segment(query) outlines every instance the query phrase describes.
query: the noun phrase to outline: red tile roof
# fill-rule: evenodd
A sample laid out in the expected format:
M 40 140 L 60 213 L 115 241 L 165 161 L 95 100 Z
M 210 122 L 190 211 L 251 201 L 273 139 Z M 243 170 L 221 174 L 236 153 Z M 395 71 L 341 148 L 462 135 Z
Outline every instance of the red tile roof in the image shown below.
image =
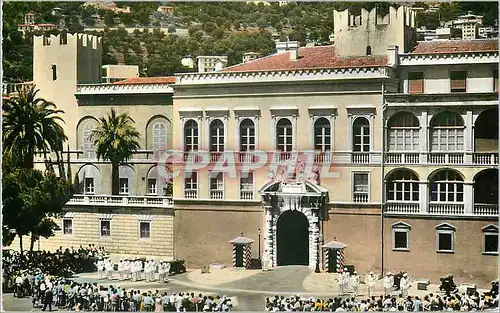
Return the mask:
M 260 71 L 283 70 L 316 69 L 339 68 L 368 67 L 385 66 L 388 60 L 386 56 L 342 57 L 335 57 L 334 46 L 318 46 L 314 47 L 304 47 L 299 49 L 299 60 L 290 60 L 290 53 L 286 52 L 272 55 L 245 63 L 232 66 L 223 69 L 222 72 L 241 72 Z
M 114 84 L 124 85 L 141 84 L 174 84 L 177 78 L 173 77 L 132 77 L 134 78 L 130 78 L 120 81 L 114 82 Z
M 442 41 L 420 42 L 416 46 L 411 53 L 414 54 L 447 53 L 471 52 L 492 51 L 498 51 L 498 40 L 452 40 L 450 41 Z

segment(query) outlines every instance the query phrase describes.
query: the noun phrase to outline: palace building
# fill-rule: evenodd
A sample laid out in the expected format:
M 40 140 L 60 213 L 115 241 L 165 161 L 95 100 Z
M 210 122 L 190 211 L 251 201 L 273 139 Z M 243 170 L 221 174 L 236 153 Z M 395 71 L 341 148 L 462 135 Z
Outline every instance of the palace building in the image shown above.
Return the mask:
M 299 48 L 296 43 L 280 44 L 280 52 L 213 72 L 178 74 L 174 77 L 132 78 L 110 84 L 101 84 L 101 39 L 83 34 L 68 35 L 67 39 L 35 37 L 34 46 L 34 83 L 40 90 L 39 96 L 56 103 L 64 113 L 72 177 L 79 188 L 60 223 L 62 230 L 53 238 L 41 241 L 41 249 L 92 244 L 105 246 L 115 257 L 140 256 L 186 260 L 187 267 L 193 268 L 215 263 L 233 266 L 231 239 L 243 235 L 253 240 L 252 257 L 262 256 L 275 266 L 298 264 L 334 271 L 341 265 L 353 266 L 358 272 L 407 271 L 411 277 L 428 278 L 434 283 L 450 272 L 458 282 L 472 282 L 485 286 L 498 275 L 498 42 L 494 40 L 415 42 L 415 13 L 402 5 L 382 18 L 373 10 L 354 17 L 347 11 L 334 13 L 334 45 Z M 111 107 L 131 115 L 141 136 L 141 148 L 120 171 L 120 196 L 111 196 L 110 163 L 96 158 L 94 147 L 87 136 Z M 166 150 L 182 151 L 182 158 L 164 159 Z M 165 178 L 165 172 L 173 173 L 172 182 Z

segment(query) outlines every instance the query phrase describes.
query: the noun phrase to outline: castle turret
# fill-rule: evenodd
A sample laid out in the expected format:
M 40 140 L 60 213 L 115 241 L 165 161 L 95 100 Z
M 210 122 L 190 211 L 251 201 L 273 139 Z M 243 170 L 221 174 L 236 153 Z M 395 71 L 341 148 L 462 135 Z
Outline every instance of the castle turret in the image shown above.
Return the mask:
M 337 56 L 345 57 L 369 55 L 381 55 L 386 54 L 388 46 L 398 46 L 400 53 L 407 52 L 411 49 L 416 35 L 415 24 L 416 12 L 409 7 L 401 6 L 398 8 L 390 7 L 388 15 L 382 16 L 378 15 L 375 7 L 370 11 L 361 8 L 361 15 L 356 16 L 350 13 L 349 10 L 341 11 L 334 10 L 334 19 L 335 51 Z

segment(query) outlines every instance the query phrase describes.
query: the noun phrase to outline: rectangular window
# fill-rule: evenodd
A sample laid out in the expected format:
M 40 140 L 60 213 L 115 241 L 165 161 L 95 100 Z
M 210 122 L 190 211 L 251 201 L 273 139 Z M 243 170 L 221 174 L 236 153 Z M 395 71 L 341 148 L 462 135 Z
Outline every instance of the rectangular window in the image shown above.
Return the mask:
M 148 194 L 153 195 L 157 195 L 157 180 L 155 179 L 148 179 L 147 183 L 148 193 Z
M 499 91 L 498 86 L 498 70 L 494 70 L 493 75 L 494 87 L 494 91 L 497 92 Z
M 72 228 L 73 224 L 72 223 L 72 219 L 63 219 L 63 234 L 66 235 L 72 235 Z
M 354 173 L 353 180 L 354 180 L 353 187 L 353 202 L 361 203 L 365 203 L 368 202 L 369 198 L 369 190 L 368 173 Z
M 100 236 L 104 237 L 107 236 L 111 236 L 110 224 L 110 220 L 100 220 Z
M 151 228 L 150 222 L 140 222 L 139 226 L 140 228 L 140 238 L 150 238 L 150 226 Z
M 95 192 L 94 178 L 90 178 L 86 177 L 84 181 L 84 190 L 85 194 L 94 194 Z
M 186 176 L 184 182 L 185 198 L 197 198 L 197 179 L 198 177 L 197 172 L 192 172 L 191 175 L 187 175 L 190 173 L 186 173 Z
M 452 232 L 442 232 L 438 231 L 437 236 L 438 234 L 438 251 L 441 252 L 453 252 L 454 250 L 454 246 L 453 237 L 454 233 Z
M 498 233 L 485 233 L 484 236 L 484 252 L 487 253 L 492 253 L 497 254 L 498 252 Z
M 253 176 L 253 172 L 249 172 L 247 176 L 248 177 L 241 177 L 240 180 L 240 199 L 245 200 L 253 200 L 253 193 L 254 187 Z
M 54 63 L 51 68 L 52 68 L 52 73 L 53 81 L 57 80 L 57 67 Z
M 394 240 L 394 244 L 393 249 L 396 250 L 407 250 L 409 249 L 408 242 L 408 230 L 404 229 L 394 229 L 393 232 Z
M 223 173 L 210 173 L 210 198 L 213 199 L 223 199 L 224 187 L 224 180 Z
M 450 92 L 466 92 L 466 83 L 467 75 L 466 71 L 451 71 L 450 74 Z
M 119 178 L 119 180 L 120 194 L 124 195 L 128 195 L 129 193 L 129 179 L 127 178 Z
M 422 94 L 424 91 L 424 76 L 423 72 L 412 72 L 408 73 L 408 90 L 410 94 Z

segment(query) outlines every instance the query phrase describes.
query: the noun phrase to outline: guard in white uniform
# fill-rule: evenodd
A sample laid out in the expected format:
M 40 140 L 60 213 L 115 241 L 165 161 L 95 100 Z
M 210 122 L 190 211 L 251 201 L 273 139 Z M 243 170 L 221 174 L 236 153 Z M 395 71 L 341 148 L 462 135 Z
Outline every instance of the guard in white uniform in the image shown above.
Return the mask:
M 105 271 L 104 259 L 103 261 L 102 257 L 99 257 L 98 261 L 97 262 L 97 267 L 99 278 L 99 279 L 103 279 Z
M 404 299 L 406 299 L 408 295 L 408 290 L 410 286 L 409 279 L 407 273 L 404 273 L 403 276 L 400 281 L 400 287 L 401 293 Z
M 394 277 L 393 277 L 391 272 L 388 272 L 386 275 L 385 279 L 384 277 L 384 283 L 385 295 L 391 295 L 392 291 L 392 289 L 394 281 Z
M 350 274 L 347 268 L 344 268 L 343 272 L 342 273 L 342 289 L 344 294 L 347 294 L 348 292 L 348 287 Z
M 351 274 L 351 284 L 353 288 L 354 297 L 357 297 L 358 293 L 359 287 L 360 278 L 357 272 L 355 270 L 352 276 Z
M 119 276 L 119 280 L 123 280 L 124 278 L 123 264 L 123 260 L 121 259 L 118 264 L 118 270 Z
M 109 258 L 108 260 L 107 258 L 106 262 L 106 266 L 105 264 L 107 275 L 108 280 L 111 280 L 113 277 L 113 270 L 114 265 Z
M 130 265 L 131 277 L 132 275 L 131 280 L 135 282 L 136 280 L 137 282 L 137 278 L 136 269 L 137 269 L 136 260 L 134 259 L 130 261 Z
M 373 295 L 374 297 L 374 292 L 375 288 L 376 278 L 373 272 L 371 271 L 367 277 L 368 292 L 370 299 Z
M 165 262 L 164 268 L 165 276 L 164 275 L 165 282 L 168 282 L 169 280 L 170 271 L 171 267 L 171 263 L 169 262 Z
M 141 280 L 142 278 L 142 273 L 144 268 L 144 264 L 143 264 L 142 260 L 137 260 L 137 270 L 138 280 Z
M 126 280 L 128 280 L 130 277 L 130 263 L 128 259 L 125 259 L 123 263 L 123 268 L 125 279 Z
M 157 264 L 155 260 L 152 260 L 151 263 L 151 281 L 155 281 L 155 278 L 157 270 Z

